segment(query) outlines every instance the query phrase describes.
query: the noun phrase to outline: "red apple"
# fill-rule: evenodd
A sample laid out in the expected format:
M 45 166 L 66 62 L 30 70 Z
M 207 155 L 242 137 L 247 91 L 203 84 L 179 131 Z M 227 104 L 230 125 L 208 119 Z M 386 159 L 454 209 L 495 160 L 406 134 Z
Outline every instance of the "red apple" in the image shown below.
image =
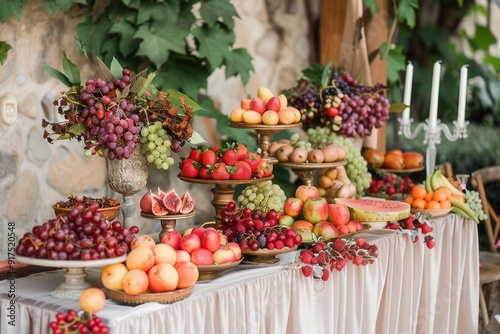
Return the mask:
M 204 227 L 195 227 L 195 229 L 194 227 L 190 233 L 191 234 L 195 234 L 199 236 L 200 238 L 205 229 Z
M 177 231 L 168 231 L 168 232 L 164 234 L 161 240 L 161 242 L 170 246 L 175 250 L 181 249 L 180 248 L 180 243 L 182 239 L 182 238 L 181 234 Z
M 255 111 L 259 113 L 261 116 L 266 110 L 266 103 L 261 99 L 257 97 L 255 97 L 251 99 L 250 105 L 250 109 Z
M 216 250 L 213 254 L 213 259 L 215 264 L 224 264 L 232 262 L 234 262 L 236 256 L 233 250 L 226 245 L 221 246 L 218 250 Z
M 207 249 L 203 248 L 197 248 L 192 251 L 191 256 L 191 262 L 197 265 L 212 265 L 214 262 L 213 256 L 212 252 Z
M 201 248 L 201 242 L 200 237 L 196 234 L 189 234 L 182 239 L 180 245 L 180 249 L 184 250 L 191 254 L 194 249 Z
M 301 185 L 296 189 L 295 193 L 295 197 L 300 199 L 304 202 L 309 198 L 318 198 L 319 196 L 319 190 L 315 186 Z
M 279 221 L 280 225 L 285 226 L 291 226 L 294 222 L 295 221 L 294 217 L 285 214 L 280 216 Z
M 306 243 L 311 242 L 313 242 L 313 232 L 312 232 L 314 227 L 313 224 L 308 221 L 304 220 L 297 220 L 290 226 L 296 233 L 301 235 L 302 237 L 302 241 Z
M 318 223 L 322 221 L 326 221 L 328 217 L 328 207 L 329 209 L 328 203 L 324 197 L 320 197 L 318 198 L 308 198 L 305 202 L 303 206 L 302 212 L 304 219 L 314 224 Z
M 272 110 L 276 112 L 280 111 L 281 107 L 281 102 L 279 97 L 278 96 L 274 96 L 270 98 L 266 105 L 266 110 Z
M 338 227 L 342 225 L 346 225 L 349 222 L 350 218 L 350 213 L 349 208 L 344 204 L 339 203 L 335 204 L 329 204 L 328 207 L 328 221 L 332 222 L 334 225 Z
M 201 234 L 200 241 L 201 243 L 201 247 L 206 249 L 213 253 L 214 252 L 221 247 L 221 236 L 219 232 L 212 227 L 208 227 L 210 228 L 205 228 L 204 232 Z
M 345 235 L 350 233 L 350 231 L 348 227 L 346 226 L 348 225 L 342 225 L 337 228 L 339 235 Z
M 329 240 L 337 237 L 338 236 L 338 232 L 336 227 L 330 222 L 326 221 L 322 221 L 314 225 L 313 232 L 316 236 L 320 237 L 324 240 Z
M 183 250 L 176 250 L 176 263 L 186 261 L 190 261 L 191 259 L 191 255 L 187 252 Z
M 235 242 L 229 242 L 226 246 L 232 250 L 235 256 L 235 261 L 239 261 L 241 259 L 242 255 L 240 245 Z
M 304 203 L 304 202 L 299 199 L 294 197 L 290 197 L 285 200 L 284 207 L 284 213 L 290 216 L 295 218 L 295 217 L 299 216 L 302 211 Z

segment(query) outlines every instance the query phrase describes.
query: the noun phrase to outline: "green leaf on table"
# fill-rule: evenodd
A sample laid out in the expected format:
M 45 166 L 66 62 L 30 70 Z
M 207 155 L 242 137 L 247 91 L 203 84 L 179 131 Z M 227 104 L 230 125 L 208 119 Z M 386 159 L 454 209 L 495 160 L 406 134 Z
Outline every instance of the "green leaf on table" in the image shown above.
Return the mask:
M 226 78 L 240 74 L 241 80 L 244 86 L 247 84 L 250 77 L 250 72 L 255 72 L 254 68 L 251 62 L 252 58 L 251 56 L 245 48 L 236 48 L 238 49 L 233 49 L 231 53 L 227 53 L 224 57 L 224 63 L 226 68 L 225 73 Z
M 210 27 L 206 25 L 204 25 L 193 30 L 192 33 L 196 40 L 198 45 L 198 49 L 201 58 L 206 58 L 212 68 L 218 68 L 222 63 L 225 54 L 229 53 L 228 45 L 234 44 L 235 34 L 231 30 L 224 29 L 219 25 Z
M 239 16 L 235 8 L 229 0 L 204 0 L 201 4 L 199 11 L 201 17 L 207 24 L 212 25 L 221 20 L 231 31 L 234 27 L 234 17 L 238 18 Z
M 19 21 L 21 18 L 21 12 L 26 2 L 25 0 L 0 0 L 0 23 L 4 23 L 13 16 Z
M 0 41 L 0 64 L 4 64 L 4 63 L 6 60 L 8 55 L 8 51 L 13 48 L 10 45 L 4 41 Z
M 418 0 L 401 0 L 400 2 L 399 0 L 398 11 L 398 22 L 403 23 L 407 22 L 405 23 L 411 28 L 415 27 L 416 20 L 416 11 L 418 8 Z
M 188 35 L 189 31 L 176 26 L 175 24 L 170 24 L 158 29 L 153 32 L 143 24 L 134 35 L 134 38 L 143 39 L 136 54 L 147 57 L 158 67 L 162 66 L 168 59 L 171 50 L 181 54 L 185 53 L 185 39 Z
M 404 111 L 409 106 L 403 103 L 391 103 L 390 107 L 389 108 L 389 112 L 397 113 L 400 112 Z

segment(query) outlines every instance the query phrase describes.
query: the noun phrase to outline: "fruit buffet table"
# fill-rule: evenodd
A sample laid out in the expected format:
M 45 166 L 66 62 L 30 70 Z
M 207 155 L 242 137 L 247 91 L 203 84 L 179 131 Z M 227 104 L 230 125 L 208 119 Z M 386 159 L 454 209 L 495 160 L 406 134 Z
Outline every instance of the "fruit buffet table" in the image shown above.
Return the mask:
M 303 276 L 299 270 L 285 270 L 286 265 L 293 261 L 294 253 L 280 255 L 280 261 L 273 265 L 241 265 L 210 282 L 197 283 L 190 298 L 168 305 L 149 303 L 133 307 L 119 305 L 108 299 L 105 306 L 98 314 L 108 325 L 111 333 L 304 333 L 478 333 L 479 270 L 477 228 L 476 224 L 455 214 L 448 214 L 431 220 L 436 246 L 429 250 L 422 241 L 414 245 L 408 235 L 390 230 L 369 230 L 358 234 L 378 246 L 379 256 L 373 264 L 362 267 L 349 264 L 340 272 L 334 272 L 326 282 Z M 9 280 L 0 281 L 0 333 L 49 333 L 49 322 L 54 320 L 56 312 L 79 308 L 77 301 L 57 299 L 48 295 L 62 279 L 63 270 L 58 270 L 35 274 L 15 280 L 15 298 L 8 296 Z M 8 325 L 7 309 L 13 300 L 15 307 L 16 328 Z M 89 280 L 100 287 L 99 268 L 88 268 Z

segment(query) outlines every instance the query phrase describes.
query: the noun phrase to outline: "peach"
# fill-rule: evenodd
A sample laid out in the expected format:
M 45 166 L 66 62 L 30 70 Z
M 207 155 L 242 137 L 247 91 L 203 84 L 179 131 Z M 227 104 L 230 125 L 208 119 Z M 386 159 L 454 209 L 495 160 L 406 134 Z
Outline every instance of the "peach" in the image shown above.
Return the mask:
M 155 264 L 155 256 L 152 250 L 145 246 L 141 246 L 134 249 L 127 255 L 125 264 L 129 270 L 135 269 L 139 269 L 146 272 Z
M 230 114 L 230 119 L 232 122 L 239 123 L 243 122 L 243 114 L 246 110 L 241 108 L 237 108 L 233 110 L 232 110 Z
M 87 289 L 82 292 L 79 298 L 79 303 L 82 310 L 86 312 L 93 313 L 100 311 L 104 307 L 106 299 L 104 292 L 100 288 L 92 287 Z
M 304 202 L 309 198 L 318 198 L 319 196 L 319 190 L 317 187 L 313 186 L 305 185 L 301 185 L 296 189 L 295 193 L 295 197 L 298 198 Z
M 259 87 L 257 91 L 257 97 L 263 101 L 264 103 L 268 103 L 268 102 L 274 95 L 270 89 L 266 87 Z
M 213 253 L 214 252 L 218 249 L 220 248 L 221 242 L 221 235 L 218 231 L 211 227 L 205 229 L 200 238 L 200 241 L 201 247 L 206 249 Z
M 191 254 L 193 250 L 201 247 L 201 243 L 200 238 L 197 234 L 190 234 L 186 236 L 181 240 L 180 249 L 184 250 Z
M 196 227 L 194 228 L 193 228 L 190 234 L 195 234 L 199 236 L 200 238 L 201 236 L 205 230 L 205 228 L 203 227 Z
M 243 99 L 242 98 L 240 105 L 241 109 L 246 110 L 250 110 L 250 104 L 251 100 L 247 98 Z
M 262 118 L 261 114 L 256 111 L 252 110 L 247 110 L 243 115 L 243 122 L 247 124 L 261 124 L 262 122 Z
M 106 266 L 102 268 L 100 277 L 104 287 L 111 290 L 115 290 L 119 291 L 123 290 L 122 286 L 122 282 L 123 278 L 128 271 L 127 267 L 122 263 L 118 263 L 112 264 Z
M 154 292 L 166 292 L 175 290 L 177 286 L 179 278 L 178 272 L 173 265 L 166 263 L 161 263 L 152 267 L 148 273 L 149 283 L 149 288 Z
M 212 265 L 214 262 L 213 256 L 212 252 L 204 248 L 198 248 L 194 250 L 193 250 L 191 254 L 191 262 L 195 264 L 196 265 Z
M 138 295 L 144 293 L 148 290 L 149 284 L 149 280 L 148 275 L 143 271 L 139 269 L 133 269 L 129 270 L 123 278 L 122 283 L 123 291 L 130 295 Z
M 349 227 L 346 226 L 348 225 L 342 225 L 337 228 L 339 236 L 340 235 L 345 235 L 350 233 Z
M 191 261 L 191 255 L 187 252 L 183 250 L 176 250 L 176 263 L 186 261 Z
M 155 257 L 155 264 L 164 263 L 168 263 L 172 265 L 174 265 L 177 257 L 176 252 L 172 247 L 168 245 L 163 243 L 160 243 L 154 246 L 152 250 Z
M 199 271 L 196 265 L 188 261 L 181 261 L 174 266 L 178 273 L 179 279 L 178 277 L 177 289 L 187 288 L 194 285 L 197 281 L 199 277 Z
M 279 117 L 277 112 L 273 110 L 266 110 L 262 116 L 262 123 L 266 125 L 277 125 L 279 122 Z
M 294 123 L 296 118 L 295 112 L 290 108 L 292 107 L 286 107 L 278 112 L 279 120 L 279 124 L 283 124 L 286 125 Z
M 228 242 L 228 240 L 226 236 L 222 234 L 221 233 L 221 238 L 220 245 L 226 245 Z
M 300 212 L 301 214 L 304 203 L 304 202 L 299 199 L 295 197 L 290 197 L 285 200 L 284 207 L 283 209 L 285 214 L 290 216 L 294 218 L 300 215 Z
M 130 249 L 132 250 L 138 247 L 143 246 L 147 247 L 151 249 L 152 248 L 156 245 L 156 243 L 153 238 L 147 235 L 140 235 L 136 237 L 135 237 L 131 244 L 130 245 Z
M 353 221 L 349 221 L 346 225 L 348 228 L 350 233 L 353 233 L 357 231 L 357 229 L 356 225 Z

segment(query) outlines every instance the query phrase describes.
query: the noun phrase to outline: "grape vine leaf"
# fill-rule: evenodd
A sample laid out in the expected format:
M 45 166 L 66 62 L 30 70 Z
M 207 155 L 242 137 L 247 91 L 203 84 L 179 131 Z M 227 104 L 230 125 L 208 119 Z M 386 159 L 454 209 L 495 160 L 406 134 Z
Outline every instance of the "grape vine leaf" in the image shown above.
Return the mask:
M 121 37 L 119 41 L 119 50 L 124 56 L 128 56 L 132 54 L 139 46 L 140 40 L 135 39 L 133 38 L 136 31 L 136 26 L 135 26 L 127 20 L 121 17 L 110 29 L 110 33 L 115 33 L 120 34 Z
M 203 110 L 204 110 L 200 105 L 191 98 L 188 96 L 179 91 L 172 89 L 168 89 L 164 91 L 171 94 L 172 105 L 173 103 L 174 107 L 180 108 L 182 105 L 180 98 L 183 97 L 186 101 L 193 109 L 193 113 L 199 112 Z M 178 111 L 181 112 L 181 110 Z
M 0 41 L 0 64 L 2 64 L 3 65 L 7 58 L 8 52 L 12 48 L 9 44 L 4 41 Z
M 363 3 L 364 6 L 369 8 L 372 15 L 376 14 L 379 10 L 379 9 L 378 5 L 377 0 L 364 0 Z
M 330 81 L 329 83 L 332 73 L 334 72 L 334 68 L 332 62 L 329 62 L 324 68 L 324 69 L 322 72 L 321 81 L 320 83 L 321 87 L 326 87 L 330 85 Z
M 235 8 L 229 0 L 207 0 L 201 2 L 201 6 L 199 10 L 200 15 L 205 22 L 210 25 L 214 24 L 220 20 L 232 31 L 234 27 L 234 21 L 233 17 L 239 18 L 239 16 Z
M 322 81 L 322 77 L 324 69 L 323 65 L 319 63 L 316 63 L 311 65 L 302 71 L 302 75 L 303 77 L 308 79 L 311 83 L 317 86 L 320 86 Z
M 387 55 L 387 79 L 389 83 L 394 83 L 399 81 L 399 72 L 405 69 L 405 57 L 403 53 L 403 49 L 400 45 L 396 47 L 390 48 L 389 52 Z M 381 45 L 380 50 L 380 55 L 384 55 L 388 46 L 386 42 Z
M 180 6 L 178 0 L 167 0 L 162 2 L 158 1 L 142 1 L 140 6 L 138 8 L 137 17 L 135 21 L 136 25 L 141 25 L 147 22 L 151 22 L 155 21 L 162 22 L 162 24 L 174 24 L 176 21 L 180 11 Z
M 24 0 L 0 0 L 0 23 L 5 23 L 9 18 L 13 16 L 18 20 L 20 20 L 21 16 L 21 12 L 23 7 L 24 6 L 26 1 Z
M 251 56 L 245 48 L 238 48 L 233 50 L 229 55 L 229 53 L 224 56 L 226 68 L 225 72 L 226 78 L 240 74 L 243 85 L 246 85 L 250 77 L 250 72 L 255 72 L 254 68 L 251 62 L 252 58 Z
M 201 27 L 197 28 L 192 31 L 193 36 L 196 38 L 198 45 L 198 49 L 201 57 L 206 57 L 211 67 L 214 69 L 220 66 L 223 60 L 224 55 L 229 53 L 228 45 L 232 45 L 235 39 L 235 35 L 233 31 L 225 29 L 218 25 L 212 27 L 205 25 Z
M 418 8 L 418 0 L 401 0 L 400 2 L 399 0 L 398 11 L 398 22 L 402 23 L 406 22 L 409 27 L 412 28 L 415 26 L 416 20 L 416 11 Z
M 140 27 L 133 37 L 136 38 L 141 38 L 142 41 L 136 55 L 142 55 L 147 57 L 158 67 L 164 64 L 168 59 L 170 51 L 174 51 L 182 54 L 186 52 L 185 47 L 185 39 L 188 35 L 189 31 L 178 27 L 174 24 L 166 25 L 157 30 L 153 33 L 149 28 L 144 25 Z
M 109 69 L 114 78 L 118 78 L 122 77 L 123 73 L 122 75 L 123 68 L 121 64 L 119 62 L 114 56 Z
M 87 127 L 82 123 L 76 123 L 71 126 L 70 125 L 69 132 L 70 132 L 74 134 L 79 135 L 86 131 L 87 129 Z

